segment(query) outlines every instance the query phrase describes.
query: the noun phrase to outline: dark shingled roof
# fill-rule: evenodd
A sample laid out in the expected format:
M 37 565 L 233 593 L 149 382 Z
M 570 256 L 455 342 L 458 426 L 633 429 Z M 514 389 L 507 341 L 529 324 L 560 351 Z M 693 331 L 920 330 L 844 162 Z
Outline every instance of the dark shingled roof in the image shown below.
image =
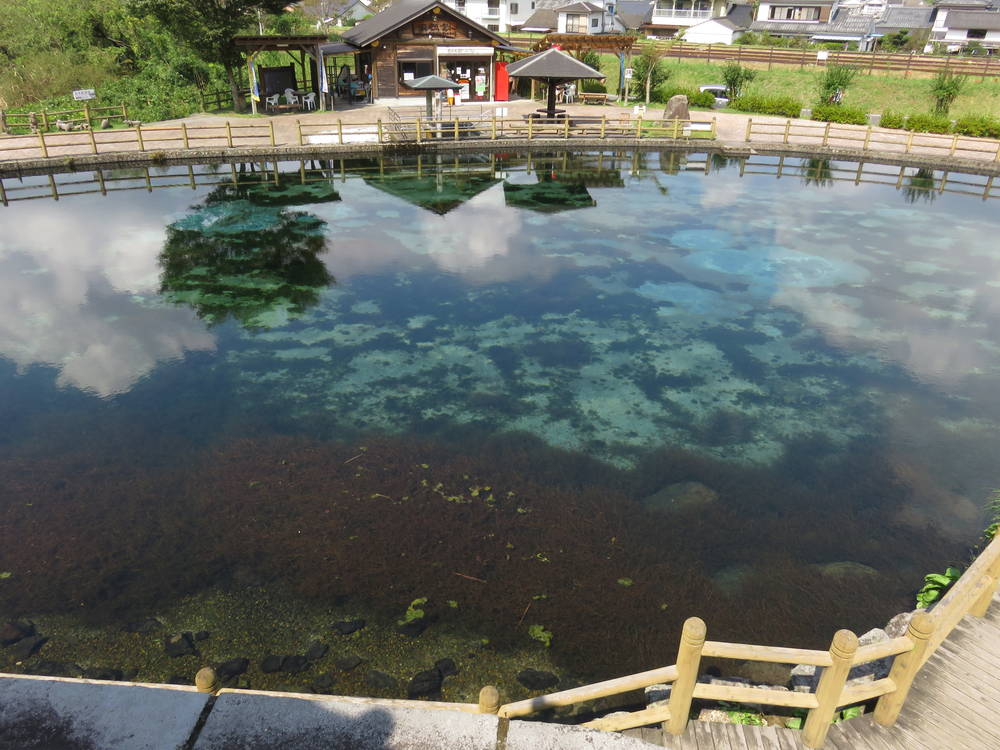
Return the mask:
M 592 68 L 563 51 L 552 48 L 510 64 L 507 67 L 508 76 L 571 81 L 579 79 L 602 79 L 606 77 L 603 73 Z
M 603 10 L 603 7 L 587 2 L 577 2 L 557 8 L 557 13 L 565 12 L 570 13 L 586 13 L 599 12 Z
M 753 20 L 753 6 L 749 4 L 739 3 L 734 3 L 730 8 L 725 18 L 734 24 L 736 28 L 743 29 L 749 28 Z
M 881 33 L 889 32 L 894 30 L 903 29 L 915 30 L 919 29 L 930 28 L 932 24 L 931 18 L 934 12 L 934 8 L 929 8 L 894 6 L 888 6 L 881 17 L 876 23 L 876 30 Z
M 653 0 L 622 0 L 616 4 L 615 9 L 617 18 L 625 25 L 626 29 L 637 29 L 650 18 L 653 6 Z
M 946 27 L 950 29 L 971 29 L 1000 30 L 1000 13 L 993 11 L 949 11 L 944 22 Z
M 434 7 L 439 7 L 442 13 L 449 15 L 484 34 L 491 39 L 506 44 L 506 39 L 471 20 L 438 0 L 398 0 L 394 4 L 375 16 L 364 20 L 341 35 L 344 40 L 359 47 L 363 47 L 399 27 L 419 17 Z
M 537 9 L 521 26 L 522 29 L 528 28 L 551 29 L 556 29 L 558 25 L 556 11 L 552 9 Z

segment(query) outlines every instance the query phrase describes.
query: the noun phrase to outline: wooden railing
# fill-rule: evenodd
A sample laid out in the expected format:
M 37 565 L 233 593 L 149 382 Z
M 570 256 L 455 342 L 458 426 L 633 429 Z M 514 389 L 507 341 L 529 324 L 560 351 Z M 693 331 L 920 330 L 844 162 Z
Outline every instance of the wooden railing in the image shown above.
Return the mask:
M 125 122 L 129 120 L 127 106 L 123 104 L 110 106 L 92 107 L 86 101 L 80 109 L 56 111 L 22 112 L 11 112 L 0 109 L 0 134 L 13 134 L 14 130 L 29 133 L 56 130 L 59 121 L 71 126 L 82 126 L 92 129 L 95 121 L 99 123 L 103 120 Z
M 0 154 L 14 154 L 14 158 L 65 156 L 121 152 L 183 150 L 211 147 L 231 148 L 260 146 L 361 143 L 420 143 L 445 140 L 561 139 L 584 138 L 632 138 L 715 139 L 716 120 L 702 122 L 621 118 L 602 116 L 558 120 L 501 118 L 478 120 L 457 118 L 449 120 L 379 120 L 374 123 L 345 124 L 339 119 L 331 122 L 297 121 L 292 142 L 277 144 L 273 122 L 227 122 L 216 125 L 198 125 L 144 126 L 104 131 L 90 130 L 0 137 Z
M 911 153 L 916 149 L 925 150 L 939 150 L 952 157 L 960 153 L 982 158 L 979 154 L 985 154 L 994 161 L 1000 161 L 1000 141 L 952 134 L 939 134 L 878 130 L 870 126 L 863 126 L 805 122 L 788 119 L 783 122 L 765 121 L 748 118 L 745 131 L 745 142 L 779 142 L 785 144 L 807 144 L 824 146 L 858 148 L 864 151 Z
M 843 707 L 878 698 L 873 718 L 881 725 L 890 726 L 896 721 L 917 672 L 965 615 L 984 616 L 996 591 L 1000 568 L 1000 537 L 990 543 L 941 601 L 930 611 L 919 612 L 911 618 L 906 635 L 860 648 L 856 634 L 848 630 L 837 631 L 827 651 L 708 641 L 706 624 L 695 616 L 684 623 L 675 665 L 512 703 L 499 707 L 500 717 L 514 718 L 549 709 L 634 691 L 660 683 L 672 684 L 668 701 L 640 710 L 597 719 L 583 725 L 612 732 L 661 722 L 674 736 L 684 733 L 693 699 L 760 704 L 808 711 L 803 728 L 803 742 L 810 748 L 822 747 L 835 713 Z M 697 682 L 701 659 L 707 657 L 745 660 L 781 664 L 805 664 L 823 668 L 815 692 L 804 693 L 768 688 L 716 685 Z M 889 657 L 895 657 L 889 676 L 870 682 L 850 685 L 847 680 L 853 667 Z

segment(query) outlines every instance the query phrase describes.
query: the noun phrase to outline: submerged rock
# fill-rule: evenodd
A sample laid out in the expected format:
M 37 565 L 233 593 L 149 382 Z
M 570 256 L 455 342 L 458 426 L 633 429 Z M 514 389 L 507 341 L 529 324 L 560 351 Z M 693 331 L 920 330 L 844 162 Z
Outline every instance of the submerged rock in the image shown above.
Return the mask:
M 35 625 L 31 622 L 25 622 L 11 621 L 4 624 L 0 631 L 0 646 L 9 646 L 24 638 L 31 636 L 35 634 Z
M 164 649 L 167 655 L 171 657 L 180 657 L 190 655 L 197 655 L 198 652 L 194 644 L 194 637 L 192 633 L 188 632 L 165 637 L 164 642 Z
M 265 673 L 274 673 L 282 670 L 286 657 L 278 655 L 269 655 L 262 660 L 260 670 Z
M 84 670 L 82 676 L 86 679 L 109 681 L 120 681 L 124 678 L 121 670 L 113 668 L 99 667 L 93 667 Z
M 440 690 L 442 685 L 443 679 L 441 672 L 437 669 L 419 671 L 411 680 L 407 689 L 407 695 L 410 698 L 431 697 L 440 697 Z
M 879 577 L 879 572 L 875 569 L 869 566 L 859 563 L 851 561 L 840 561 L 836 562 L 819 564 L 812 566 L 820 575 L 841 580 L 855 580 Z
M 311 661 L 316 661 L 324 657 L 329 650 L 328 646 L 318 641 L 313 641 L 305 653 L 305 658 Z
M 310 688 L 313 692 L 320 693 L 325 693 L 329 691 L 335 683 L 335 678 L 328 673 L 322 673 L 324 674 L 317 675 L 310 684 Z
M 459 671 L 453 659 L 449 658 L 444 658 L 435 662 L 435 668 L 439 671 L 443 678 L 445 677 L 459 674 Z
M 127 623 L 122 629 L 124 632 L 142 634 L 146 634 L 156 632 L 163 629 L 163 624 L 158 620 L 154 618 L 146 618 L 146 619 Z
M 63 662 L 48 660 L 43 660 L 31 668 L 25 669 L 25 674 L 40 675 L 58 677 L 67 677 L 78 678 L 83 676 L 84 670 L 77 664 L 70 662 Z
M 340 621 L 333 624 L 332 627 L 335 631 L 341 635 L 349 635 L 365 627 L 366 623 L 365 619 L 353 619 L 355 620 Z
M 285 657 L 281 669 L 282 672 L 291 673 L 295 674 L 306 671 L 310 666 L 310 662 L 306 656 L 300 655 L 293 655 Z
M 531 690 L 543 690 L 554 687 L 558 684 L 559 680 L 558 676 L 552 673 L 528 668 L 518 673 L 516 677 L 517 681 L 525 687 Z
M 642 504 L 648 510 L 655 512 L 668 512 L 673 510 L 707 506 L 716 502 L 719 497 L 718 493 L 702 483 L 694 481 L 687 481 L 668 485 L 655 493 L 643 499 Z
M 351 671 L 361 664 L 365 661 L 360 657 L 356 655 L 349 655 L 344 657 L 338 658 L 335 662 L 335 666 L 342 671 Z
M 397 687 L 397 680 L 392 676 L 377 670 L 371 670 L 365 674 L 365 682 L 368 687 L 378 690 L 391 690 Z
M 219 663 L 216 667 L 216 673 L 219 681 L 223 683 L 228 682 L 245 673 L 249 666 L 250 662 L 248 658 L 235 658 Z
M 16 661 L 22 661 L 37 653 L 48 640 L 48 638 L 40 635 L 34 635 L 22 639 L 9 647 L 9 655 Z

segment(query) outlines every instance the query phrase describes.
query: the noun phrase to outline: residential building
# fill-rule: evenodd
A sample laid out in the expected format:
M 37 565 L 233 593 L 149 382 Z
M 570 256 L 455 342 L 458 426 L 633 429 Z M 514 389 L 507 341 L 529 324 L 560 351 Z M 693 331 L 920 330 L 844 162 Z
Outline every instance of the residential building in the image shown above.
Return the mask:
M 652 36 L 671 37 L 683 30 L 712 18 L 720 18 L 726 15 L 728 4 L 726 0 L 655 0 L 648 20 L 643 24 L 642 29 Z
M 973 42 L 992 50 L 1000 49 L 1000 7 L 989 0 L 943 0 L 937 4 L 937 13 L 931 31 L 930 42 L 947 44 L 949 51 L 956 52 Z
M 745 4 L 732 4 L 725 16 L 702 21 L 687 28 L 684 33 L 683 39 L 694 43 L 705 44 L 733 44 L 750 26 L 753 19 L 753 9 L 751 5 Z

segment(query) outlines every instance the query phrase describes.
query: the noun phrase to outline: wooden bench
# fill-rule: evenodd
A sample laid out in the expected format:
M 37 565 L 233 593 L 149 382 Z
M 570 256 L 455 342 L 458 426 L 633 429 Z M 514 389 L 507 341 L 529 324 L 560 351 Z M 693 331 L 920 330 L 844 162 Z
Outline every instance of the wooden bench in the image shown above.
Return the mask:
M 578 95 L 582 104 L 595 104 L 602 105 L 607 104 L 608 95 L 606 93 L 590 92 L 583 92 Z

